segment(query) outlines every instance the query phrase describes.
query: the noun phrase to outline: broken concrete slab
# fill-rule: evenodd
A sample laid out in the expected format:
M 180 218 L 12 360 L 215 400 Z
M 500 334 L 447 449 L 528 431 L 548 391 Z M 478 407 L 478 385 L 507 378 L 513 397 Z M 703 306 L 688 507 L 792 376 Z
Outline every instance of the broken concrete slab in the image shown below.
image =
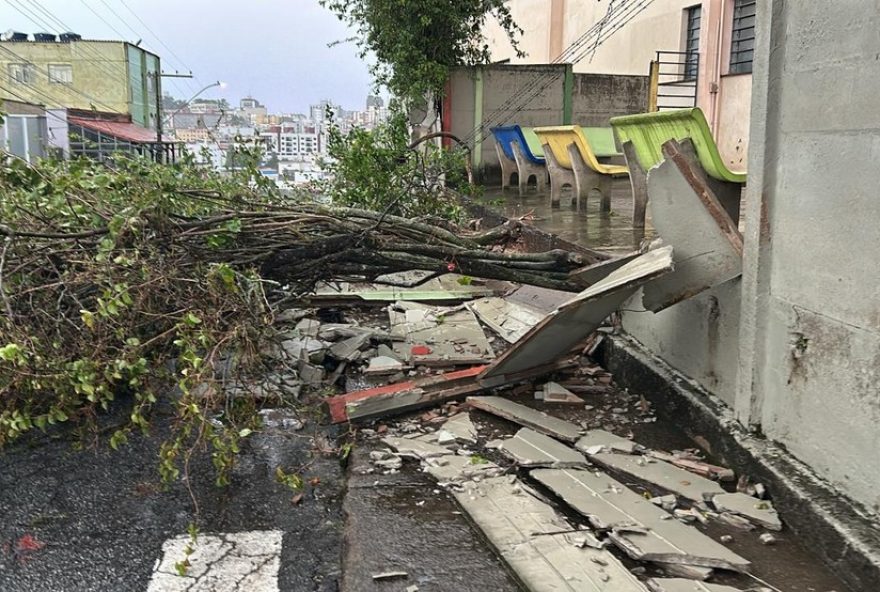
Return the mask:
M 573 467 L 585 467 L 589 464 L 582 454 L 550 437 L 527 428 L 522 428 L 513 437 L 503 441 L 500 450 L 509 456 L 521 466 L 526 467 L 552 467 L 556 468 Z
M 544 434 L 569 442 L 575 442 L 580 436 L 581 428 L 573 423 L 553 417 L 545 413 L 514 402 L 502 397 L 494 396 L 468 397 L 467 402 L 473 407 L 509 420 Z
M 455 439 L 471 443 L 475 443 L 478 436 L 478 432 L 476 427 L 473 423 L 468 413 L 458 413 L 442 424 L 441 429 L 445 430 L 453 434 Z
M 573 528 L 547 504 L 525 492 L 517 481 L 509 477 L 497 477 L 476 483 L 468 483 L 465 491 L 453 493 L 459 504 L 495 548 L 501 557 L 531 592 L 647 592 L 647 588 L 634 576 L 607 550 L 576 546 L 569 532 Z
M 724 585 L 701 582 L 688 579 L 674 578 L 650 578 L 646 583 L 652 592 L 741 592 L 740 589 Z
M 568 354 L 578 345 L 583 343 L 605 320 L 614 311 L 641 286 L 674 270 L 672 247 L 663 247 L 640 256 L 574 297 L 551 313 L 490 365 L 479 379 L 488 387 L 507 382 L 509 375 L 546 366 Z
M 317 338 L 321 326 L 321 322 L 315 319 L 307 318 L 302 318 L 294 328 L 294 331 L 301 337 Z
M 604 450 L 615 451 L 627 454 L 633 454 L 642 447 L 631 440 L 600 429 L 593 430 L 589 430 L 576 442 L 575 447 L 580 450 L 589 454 L 595 454 Z
M 571 404 L 583 405 L 585 401 L 566 388 L 555 382 L 549 382 L 542 386 L 542 400 L 546 403 Z
M 597 463 L 609 468 L 625 473 L 643 481 L 653 484 L 691 500 L 701 502 L 714 496 L 725 492 L 716 481 L 711 481 L 666 462 L 645 456 L 617 454 L 601 452 L 597 454 L 588 454 L 589 458 Z
M 575 270 L 569 273 L 569 278 L 581 285 L 586 287 L 590 286 L 607 277 L 607 275 L 638 257 L 641 253 L 637 251 L 628 254 L 598 262 Z
M 408 364 L 438 365 L 445 366 L 482 363 L 492 359 L 495 355 L 480 325 L 473 313 L 466 308 L 450 308 L 436 307 L 410 302 L 397 302 L 388 309 L 392 336 L 396 341 L 392 345 L 395 356 Z
M 492 297 L 473 301 L 465 304 L 479 319 L 508 343 L 515 343 L 546 316 L 544 312 L 498 297 Z
M 405 368 L 404 364 L 399 360 L 393 357 L 380 355 L 370 359 L 367 368 L 364 369 L 364 373 L 370 375 L 384 375 L 393 374 L 402 370 Z
M 456 302 L 494 295 L 495 290 L 479 280 L 455 274 L 446 274 L 442 276 L 427 279 L 419 283 L 413 277 L 414 285 L 409 286 L 389 285 L 380 283 L 335 281 L 318 283 L 315 292 L 307 297 L 312 302 L 360 302 L 431 301 Z M 391 277 L 391 282 L 407 283 L 407 279 Z M 499 282 L 499 288 L 510 287 L 507 283 Z
M 424 470 L 434 477 L 440 485 L 453 484 L 459 484 L 465 481 L 481 479 L 498 476 L 505 470 L 496 464 L 477 457 L 456 455 L 449 455 L 445 456 L 426 458 Z
M 352 361 L 360 357 L 360 351 L 368 346 L 370 339 L 370 333 L 363 332 L 345 339 L 331 346 L 329 350 L 330 354 L 339 361 Z
M 669 514 L 645 498 L 603 473 L 568 469 L 539 469 L 530 472 L 530 476 L 536 479 L 562 498 L 567 504 L 585 516 L 593 527 L 602 530 L 610 530 L 609 538 L 627 554 L 635 559 L 662 563 L 745 571 L 750 562 L 693 528 L 670 518 Z
M 674 247 L 675 272 L 644 287 L 642 300 L 646 309 L 656 312 L 742 274 L 742 238 L 735 224 L 707 183 L 699 165 L 683 153 L 678 145 L 664 145 L 665 160 L 648 172 L 649 206 L 654 227 L 665 243 Z
M 422 459 L 439 456 L 443 456 L 453 454 L 450 449 L 418 439 L 403 438 L 393 436 L 389 436 L 382 439 L 383 443 L 393 448 L 401 455 L 411 456 Z
M 782 530 L 782 523 L 772 503 L 766 500 L 761 500 L 743 493 L 726 493 L 717 495 L 712 498 L 712 503 L 719 512 L 729 512 L 743 517 L 755 524 L 774 531 Z

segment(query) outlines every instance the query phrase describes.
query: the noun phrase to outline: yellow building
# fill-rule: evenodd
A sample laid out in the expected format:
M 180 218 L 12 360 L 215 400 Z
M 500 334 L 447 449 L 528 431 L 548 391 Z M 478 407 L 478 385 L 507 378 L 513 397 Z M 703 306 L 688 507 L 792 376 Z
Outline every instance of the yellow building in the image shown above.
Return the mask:
M 132 44 L 122 41 L 84 40 L 73 34 L 67 34 L 57 38 L 53 35 L 36 35 L 37 40 L 31 41 L 23 34 L 13 34 L 11 38 L 0 42 L 0 98 L 43 104 L 49 108 L 66 108 L 129 115 L 132 123 L 155 130 L 161 107 L 156 100 L 161 94 L 160 60 L 158 56 Z
M 650 71 L 661 85 L 652 98 L 663 108 L 699 106 L 706 114 L 722 155 L 730 167 L 743 169 L 747 160 L 756 0 L 655 0 L 649 4 L 636 0 L 618 0 L 614 3 L 576 0 L 510 0 L 509 5 L 514 19 L 523 30 L 519 48 L 528 55 L 518 58 L 501 27 L 490 21 L 485 33 L 494 60 L 508 60 L 514 64 L 572 63 L 574 72 L 631 75 L 648 75 Z M 591 32 L 588 43 L 582 41 Z

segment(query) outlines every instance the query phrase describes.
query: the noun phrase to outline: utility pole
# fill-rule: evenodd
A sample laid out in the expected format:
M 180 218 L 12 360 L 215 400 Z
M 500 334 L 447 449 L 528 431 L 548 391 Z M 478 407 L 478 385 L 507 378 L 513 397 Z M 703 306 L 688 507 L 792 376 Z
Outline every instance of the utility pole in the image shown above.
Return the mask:
M 171 73 L 165 73 L 158 71 L 148 74 L 154 78 L 154 86 L 156 106 L 156 118 L 157 144 L 164 157 L 164 151 L 161 146 L 163 141 L 163 122 L 162 107 L 161 84 L 161 78 L 193 78 L 192 73 L 182 74 L 177 72 Z

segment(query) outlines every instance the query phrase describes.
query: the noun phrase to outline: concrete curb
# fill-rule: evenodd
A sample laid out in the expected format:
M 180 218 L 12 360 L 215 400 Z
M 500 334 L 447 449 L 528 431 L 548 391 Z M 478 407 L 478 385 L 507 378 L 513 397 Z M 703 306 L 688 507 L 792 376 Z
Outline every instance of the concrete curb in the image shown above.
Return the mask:
M 618 335 L 604 340 L 598 355 L 603 365 L 614 374 L 616 382 L 621 386 L 642 394 L 651 401 L 659 417 L 678 423 L 689 436 L 701 436 L 709 442 L 712 454 L 729 466 L 768 486 L 775 505 L 785 523 L 796 534 L 855 591 L 874 592 L 880 577 L 880 526 L 876 517 L 813 473 L 810 468 L 796 459 L 782 447 L 744 429 L 734 418 L 731 410 L 712 395 L 649 353 L 634 338 Z

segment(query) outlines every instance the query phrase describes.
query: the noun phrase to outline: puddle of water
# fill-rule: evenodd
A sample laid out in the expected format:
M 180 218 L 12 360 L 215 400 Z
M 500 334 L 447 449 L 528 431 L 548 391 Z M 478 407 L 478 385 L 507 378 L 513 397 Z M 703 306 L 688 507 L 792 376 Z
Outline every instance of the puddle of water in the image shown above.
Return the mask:
M 540 229 L 557 235 L 564 239 L 589 248 L 628 252 L 638 247 L 643 238 L 653 238 L 654 232 L 649 216 L 644 230 L 632 228 L 632 201 L 630 183 L 625 179 L 614 179 L 612 187 L 611 213 L 600 213 L 600 197 L 594 193 L 578 208 L 571 192 L 564 193 L 558 206 L 551 206 L 549 192 L 537 192 L 531 188 L 521 197 L 516 188 L 509 188 L 503 191 L 498 188 L 486 188 L 480 202 L 511 218 L 516 218 L 529 214 L 535 217 L 530 223 Z

